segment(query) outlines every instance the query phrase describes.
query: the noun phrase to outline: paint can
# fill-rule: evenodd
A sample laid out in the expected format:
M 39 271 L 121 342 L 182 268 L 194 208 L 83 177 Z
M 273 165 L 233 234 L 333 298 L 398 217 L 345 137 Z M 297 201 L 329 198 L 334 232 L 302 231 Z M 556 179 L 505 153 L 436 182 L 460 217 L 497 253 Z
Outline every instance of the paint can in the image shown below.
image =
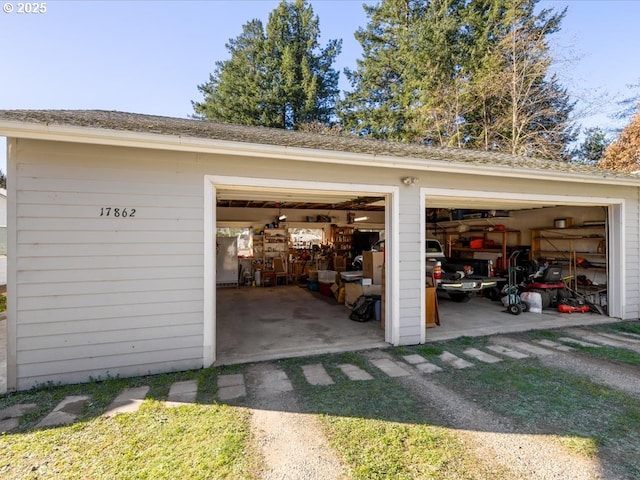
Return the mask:
M 560 218 L 558 219 L 554 219 L 554 228 L 566 228 L 567 224 L 567 219 L 565 218 Z

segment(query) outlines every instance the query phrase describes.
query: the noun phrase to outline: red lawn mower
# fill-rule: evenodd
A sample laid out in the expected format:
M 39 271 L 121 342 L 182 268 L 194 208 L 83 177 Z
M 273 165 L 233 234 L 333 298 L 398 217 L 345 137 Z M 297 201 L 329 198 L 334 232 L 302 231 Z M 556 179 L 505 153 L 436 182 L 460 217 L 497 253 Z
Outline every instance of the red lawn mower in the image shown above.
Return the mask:
M 555 307 L 560 303 L 564 303 L 564 299 L 571 296 L 565 287 L 565 284 L 562 279 L 562 268 L 545 263 L 541 266 L 532 274 L 525 278 L 521 285 L 521 291 L 538 292 L 541 296 L 542 304 L 542 308 Z
M 574 294 L 575 293 L 568 289 L 562 278 L 562 267 L 545 264 L 538 268 L 536 272 L 526 278 L 521 284 L 521 289 L 524 291 L 536 292 L 540 294 L 543 309 L 550 307 L 555 308 L 562 313 L 588 312 L 590 308 L 582 297 Z

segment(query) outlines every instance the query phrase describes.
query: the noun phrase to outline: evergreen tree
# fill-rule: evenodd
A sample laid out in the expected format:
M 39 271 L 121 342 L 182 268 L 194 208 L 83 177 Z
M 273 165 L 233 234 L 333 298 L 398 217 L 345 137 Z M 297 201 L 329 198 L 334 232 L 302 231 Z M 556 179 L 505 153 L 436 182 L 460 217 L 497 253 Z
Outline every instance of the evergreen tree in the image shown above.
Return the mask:
M 355 71 L 346 71 L 353 88 L 340 105 L 339 115 L 345 129 L 382 138 L 421 142 L 443 146 L 467 147 L 560 159 L 566 154 L 565 148 L 575 135 L 569 120 L 573 104 L 555 76 L 548 76 L 551 59 L 546 38 L 558 30 L 564 14 L 545 9 L 535 14 L 536 0 L 383 0 L 378 6 L 366 7 L 369 22 L 366 29 L 360 29 L 356 35 L 363 47 L 364 54 Z
M 452 49 L 457 45 L 456 35 L 458 30 L 454 17 L 448 11 L 456 11 L 459 1 L 440 0 L 429 2 L 422 0 L 385 0 L 375 6 L 364 6 L 369 22 L 367 26 L 358 30 L 356 36 L 363 49 L 363 58 L 357 61 L 357 71 L 347 70 L 346 74 L 354 90 L 347 93 L 339 108 L 340 121 L 346 130 L 379 138 L 408 141 L 423 141 L 440 145 L 446 145 L 455 128 L 451 118 L 455 118 L 455 110 L 450 110 L 455 103 L 455 93 L 450 91 L 452 80 L 451 73 L 455 59 Z
M 339 95 L 338 84 L 339 75 L 332 66 L 341 48 L 341 41 L 330 40 L 325 48 L 320 49 L 318 41 L 320 34 L 318 18 L 305 0 L 282 1 L 270 15 L 265 30 L 260 20 L 254 20 L 244 25 L 242 34 L 226 45 L 232 57 L 225 61 L 219 61 L 208 82 L 197 87 L 204 96 L 204 102 L 192 102 L 196 116 L 219 122 L 297 129 L 301 124 L 313 122 L 328 124 L 333 120 L 336 99 Z
M 611 142 L 605 131 L 597 127 L 585 129 L 585 138 L 578 148 L 574 149 L 572 153 L 573 160 L 574 162 L 594 165 L 598 163 L 603 157 L 606 149 Z

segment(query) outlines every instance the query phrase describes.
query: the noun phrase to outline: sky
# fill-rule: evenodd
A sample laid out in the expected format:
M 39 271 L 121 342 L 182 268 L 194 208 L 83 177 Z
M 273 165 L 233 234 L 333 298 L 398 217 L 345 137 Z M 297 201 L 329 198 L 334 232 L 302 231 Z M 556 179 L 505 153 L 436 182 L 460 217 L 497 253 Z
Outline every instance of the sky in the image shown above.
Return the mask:
M 203 100 L 196 86 L 207 81 L 217 61 L 229 58 L 225 43 L 241 34 L 242 25 L 257 17 L 266 23 L 269 14 L 280 2 L 273 0 L 128 1 L 124 0 L 97 1 L 89 0 L 30 2 L 30 14 L 16 0 L 0 0 L 3 9 L 0 13 L 0 109 L 101 109 L 187 118 L 193 113 L 191 100 Z M 640 83 L 640 29 L 637 25 L 640 14 L 640 0 L 542 0 L 538 6 L 558 10 L 568 7 L 561 31 L 551 37 L 552 54 L 559 62 L 553 67 L 572 98 L 578 101 L 579 123 L 584 127 L 620 128 L 626 123 L 612 120 L 609 115 L 619 110 L 616 100 L 635 93 L 627 85 Z M 368 23 L 360 0 L 309 0 L 320 22 L 322 47 L 331 39 L 342 39 L 344 45 L 333 67 L 342 72 L 345 67 L 355 68 L 362 51 L 354 36 L 355 31 Z M 6 173 L 6 142 L 0 137 L 0 168 Z M 342 91 L 351 88 L 342 73 L 340 84 Z M 595 98 L 601 100 L 594 109 L 588 100 Z

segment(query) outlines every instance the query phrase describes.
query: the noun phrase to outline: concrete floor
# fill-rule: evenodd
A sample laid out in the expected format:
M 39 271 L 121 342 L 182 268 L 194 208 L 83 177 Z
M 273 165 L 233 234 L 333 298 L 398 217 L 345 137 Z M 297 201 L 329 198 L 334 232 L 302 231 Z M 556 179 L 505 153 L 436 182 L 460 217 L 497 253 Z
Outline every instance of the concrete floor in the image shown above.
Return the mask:
M 297 286 L 221 288 L 217 289 L 217 365 L 237 363 L 389 346 L 384 340 L 384 333 L 379 322 L 372 321 L 361 323 L 351 321 L 348 317 L 350 311 L 333 299 Z M 478 297 L 464 303 L 452 302 L 445 297 L 439 299 L 441 325 L 427 330 L 427 341 L 438 341 L 464 336 L 475 336 L 568 326 L 587 325 L 617 321 L 604 316 L 590 313 L 561 314 L 552 309 L 544 310 L 543 314 L 525 313 L 517 315 L 508 314 L 501 303 Z
M 562 314 L 551 308 L 545 309 L 539 314 L 526 312 L 519 315 L 515 315 L 508 313 L 502 303 L 481 297 L 474 297 L 469 302 L 463 303 L 454 302 L 445 297 L 439 297 L 438 301 L 440 310 L 441 326 L 426 329 L 427 341 L 437 341 L 466 336 L 479 336 L 504 333 L 509 333 L 541 329 L 589 325 L 615 322 L 620 320 L 593 313 L 582 313 Z
M 377 321 L 359 323 L 349 319 L 349 310 L 343 305 L 337 303 L 335 299 L 296 285 L 282 285 L 273 287 L 217 288 L 217 356 L 216 365 L 230 364 L 273 359 L 389 346 L 384 340 L 384 332 Z

